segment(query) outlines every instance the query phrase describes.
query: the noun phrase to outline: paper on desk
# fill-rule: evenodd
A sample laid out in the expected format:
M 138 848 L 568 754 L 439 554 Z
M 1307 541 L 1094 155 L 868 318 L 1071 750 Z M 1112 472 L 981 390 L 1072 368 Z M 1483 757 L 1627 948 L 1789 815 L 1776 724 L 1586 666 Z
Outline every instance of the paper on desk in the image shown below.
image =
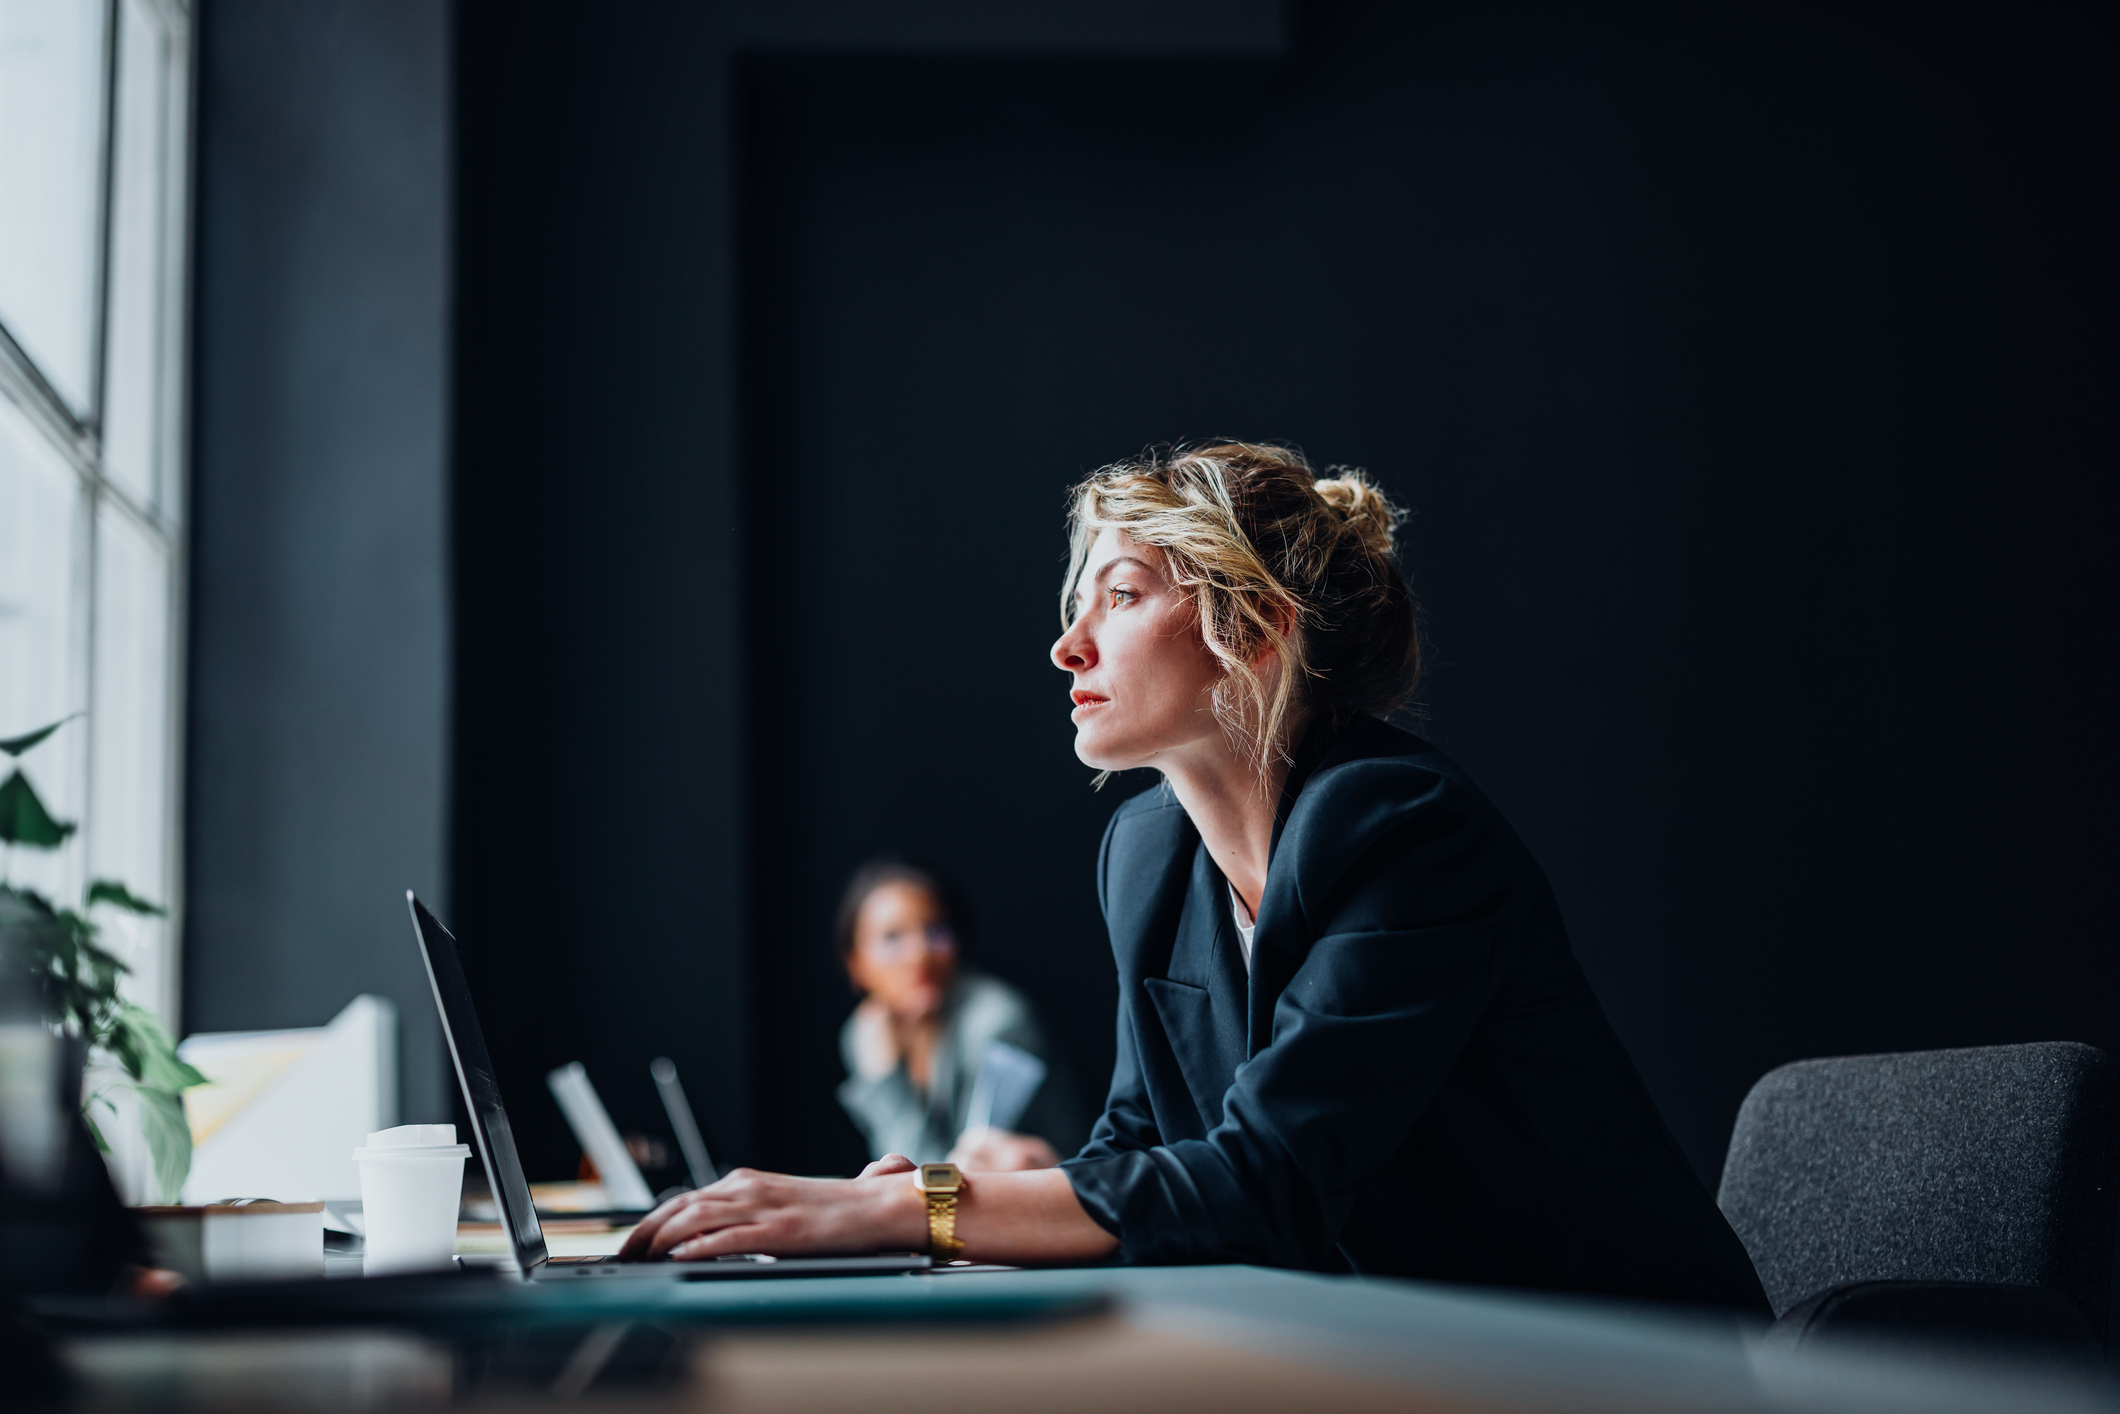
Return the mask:
M 969 1134 L 985 1128 L 1012 1129 L 1021 1119 L 1046 1076 L 1048 1067 L 1037 1056 L 1015 1045 L 997 1040 L 988 1044 L 975 1082 L 965 1132 Z

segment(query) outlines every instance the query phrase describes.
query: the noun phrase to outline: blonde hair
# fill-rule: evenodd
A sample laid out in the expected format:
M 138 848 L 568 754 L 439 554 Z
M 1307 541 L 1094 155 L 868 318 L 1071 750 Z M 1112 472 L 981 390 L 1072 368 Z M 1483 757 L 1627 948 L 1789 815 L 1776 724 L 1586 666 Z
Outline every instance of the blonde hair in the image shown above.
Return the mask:
M 1382 715 L 1407 706 L 1418 683 L 1420 651 L 1413 601 L 1398 563 L 1393 536 L 1404 515 L 1359 468 L 1333 467 L 1320 479 L 1300 450 L 1273 444 L 1222 442 L 1204 446 L 1160 448 L 1095 471 L 1070 492 L 1071 561 L 1061 594 L 1062 626 L 1071 624 L 1090 546 L 1107 527 L 1162 550 L 1175 586 L 1191 595 L 1203 641 L 1224 671 L 1213 697 L 1215 716 L 1262 775 L 1275 759 L 1291 760 L 1290 716 L 1301 705 L 1341 725 L 1358 713 Z M 1281 671 L 1264 675 L 1255 664 L 1271 652 Z

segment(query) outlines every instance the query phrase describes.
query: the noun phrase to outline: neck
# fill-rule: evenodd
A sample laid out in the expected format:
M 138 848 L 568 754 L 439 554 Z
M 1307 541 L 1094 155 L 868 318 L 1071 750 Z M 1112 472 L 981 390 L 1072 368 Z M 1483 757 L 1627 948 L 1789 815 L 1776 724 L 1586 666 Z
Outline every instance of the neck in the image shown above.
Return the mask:
M 1277 809 L 1289 766 L 1277 754 L 1263 775 L 1228 743 L 1217 738 L 1211 748 L 1161 763 L 1165 779 L 1200 835 L 1215 863 L 1254 916 L 1258 913 L 1266 877 Z

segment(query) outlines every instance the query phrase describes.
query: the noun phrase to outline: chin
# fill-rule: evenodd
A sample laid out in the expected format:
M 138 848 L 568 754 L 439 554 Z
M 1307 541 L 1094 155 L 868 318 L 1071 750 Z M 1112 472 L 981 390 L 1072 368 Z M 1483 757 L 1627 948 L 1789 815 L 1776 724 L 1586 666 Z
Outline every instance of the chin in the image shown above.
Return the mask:
M 1078 739 L 1075 748 L 1078 759 L 1086 766 L 1099 771 L 1121 771 L 1129 768 L 1129 763 L 1115 759 L 1113 754 Z
M 1097 771 L 1116 772 L 1139 768 L 1151 764 L 1155 756 L 1155 749 L 1146 745 L 1129 748 L 1124 743 L 1103 739 L 1078 731 L 1075 747 L 1077 757 L 1085 765 Z

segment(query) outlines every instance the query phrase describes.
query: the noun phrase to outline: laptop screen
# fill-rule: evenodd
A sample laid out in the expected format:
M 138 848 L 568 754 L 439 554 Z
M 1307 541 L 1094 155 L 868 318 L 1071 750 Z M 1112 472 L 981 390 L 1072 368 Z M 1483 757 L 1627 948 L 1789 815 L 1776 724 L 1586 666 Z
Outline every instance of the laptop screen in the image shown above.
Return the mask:
M 409 890 L 406 896 L 456 1072 L 473 1125 L 489 1186 L 521 1270 L 526 1274 L 548 1258 L 548 1251 L 520 1161 L 455 940 Z

